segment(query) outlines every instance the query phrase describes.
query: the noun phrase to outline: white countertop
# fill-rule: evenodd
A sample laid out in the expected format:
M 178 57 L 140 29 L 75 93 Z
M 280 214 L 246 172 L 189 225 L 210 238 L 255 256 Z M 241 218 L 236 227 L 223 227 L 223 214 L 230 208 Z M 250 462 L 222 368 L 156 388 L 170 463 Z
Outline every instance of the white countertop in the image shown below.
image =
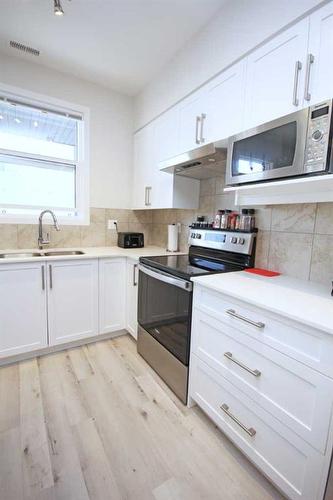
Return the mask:
M 331 297 L 331 288 L 324 285 L 292 278 L 283 275 L 275 277 L 263 277 L 242 271 L 229 273 L 197 277 L 193 278 L 192 281 L 208 288 L 273 312 L 326 332 L 333 334 L 333 297 Z
M 171 255 L 176 255 L 185 254 L 182 252 L 167 252 L 165 248 L 154 246 L 146 246 L 142 248 L 125 249 L 115 246 L 111 247 L 90 247 L 84 248 L 80 247 L 70 248 L 46 248 L 42 250 L 34 249 L 30 249 L 0 250 L 0 254 L 7 253 L 15 254 L 16 253 L 38 252 L 40 253 L 54 251 L 65 251 L 78 250 L 85 253 L 81 255 L 67 255 L 63 256 L 59 255 L 55 256 L 25 257 L 20 257 L 0 258 L 0 264 L 23 263 L 35 262 L 49 260 L 68 260 L 96 258 L 121 257 L 126 257 L 137 260 L 141 257 L 146 256 Z

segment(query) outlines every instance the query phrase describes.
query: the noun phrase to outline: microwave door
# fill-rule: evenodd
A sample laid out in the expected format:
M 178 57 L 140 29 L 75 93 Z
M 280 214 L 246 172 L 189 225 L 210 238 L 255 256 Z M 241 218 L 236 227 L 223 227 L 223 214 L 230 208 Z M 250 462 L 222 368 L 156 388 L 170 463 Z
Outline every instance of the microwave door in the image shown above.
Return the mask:
M 306 144 L 308 121 L 308 109 L 304 109 L 232 137 L 229 142 L 227 165 L 227 181 L 229 185 L 261 181 L 299 175 L 303 173 L 305 148 Z

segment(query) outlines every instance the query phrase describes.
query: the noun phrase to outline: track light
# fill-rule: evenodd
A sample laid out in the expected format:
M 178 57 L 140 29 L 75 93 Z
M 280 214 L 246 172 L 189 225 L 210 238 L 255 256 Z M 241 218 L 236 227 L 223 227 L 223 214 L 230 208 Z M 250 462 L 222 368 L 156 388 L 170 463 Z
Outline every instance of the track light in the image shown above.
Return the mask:
M 64 14 L 64 13 L 60 0 L 54 0 L 54 14 L 57 16 L 63 16 Z

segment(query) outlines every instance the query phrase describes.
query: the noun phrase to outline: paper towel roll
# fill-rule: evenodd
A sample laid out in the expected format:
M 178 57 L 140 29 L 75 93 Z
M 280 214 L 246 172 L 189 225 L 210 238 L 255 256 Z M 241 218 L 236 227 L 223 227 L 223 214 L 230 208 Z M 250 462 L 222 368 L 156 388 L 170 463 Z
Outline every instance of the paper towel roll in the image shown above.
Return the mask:
M 174 251 L 178 251 L 178 225 L 174 224 L 170 224 L 172 225 L 168 225 L 168 240 L 167 251 L 174 252 Z

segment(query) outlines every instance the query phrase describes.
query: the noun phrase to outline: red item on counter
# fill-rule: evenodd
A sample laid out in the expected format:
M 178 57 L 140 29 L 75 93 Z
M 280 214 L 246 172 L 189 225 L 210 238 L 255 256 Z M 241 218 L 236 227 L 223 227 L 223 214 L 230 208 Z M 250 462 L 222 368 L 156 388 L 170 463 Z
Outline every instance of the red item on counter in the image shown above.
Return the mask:
M 279 276 L 281 273 L 268 270 L 259 268 L 252 268 L 244 270 L 249 273 L 256 274 L 267 277 L 272 277 Z

